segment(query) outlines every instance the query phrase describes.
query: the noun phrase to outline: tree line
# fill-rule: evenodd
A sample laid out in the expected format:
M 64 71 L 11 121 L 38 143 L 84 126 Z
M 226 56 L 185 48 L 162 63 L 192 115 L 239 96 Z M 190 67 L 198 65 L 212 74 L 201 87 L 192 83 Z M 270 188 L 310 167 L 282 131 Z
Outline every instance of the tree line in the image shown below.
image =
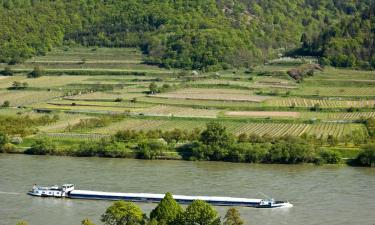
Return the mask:
M 337 164 L 342 163 L 342 155 L 337 151 L 326 149 L 322 149 L 306 139 L 299 137 L 282 137 L 276 138 L 242 134 L 236 137 L 228 132 L 226 127 L 216 122 L 210 122 L 203 131 L 196 129 L 192 131 L 184 131 L 176 129 L 171 131 L 164 131 L 155 130 L 147 132 L 127 130 L 119 131 L 111 137 L 103 138 L 97 141 L 82 141 L 67 148 L 62 148 L 49 138 L 37 139 L 25 153 L 36 155 L 63 155 L 83 157 L 137 158 L 142 159 L 175 159 L 196 160 L 237 162 L 248 163 L 271 163 L 294 164 L 304 163 L 327 164 Z M 359 165 L 372 166 L 375 161 L 374 157 L 375 145 L 370 142 L 364 146 L 360 155 L 348 163 Z

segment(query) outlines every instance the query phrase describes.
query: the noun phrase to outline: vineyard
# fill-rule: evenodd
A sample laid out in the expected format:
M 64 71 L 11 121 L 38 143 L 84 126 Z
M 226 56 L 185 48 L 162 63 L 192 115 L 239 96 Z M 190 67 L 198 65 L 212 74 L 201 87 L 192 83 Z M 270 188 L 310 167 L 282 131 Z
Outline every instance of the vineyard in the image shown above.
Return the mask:
M 292 136 L 300 136 L 304 134 L 317 137 L 318 138 L 326 138 L 330 135 L 337 138 L 343 138 L 352 135 L 353 132 L 360 133 L 363 137 L 367 136 L 366 130 L 364 126 L 360 124 L 349 124 L 327 123 L 315 124 L 281 123 L 265 123 L 233 121 L 221 121 L 222 124 L 227 127 L 228 131 L 236 135 L 239 135 L 243 133 L 250 134 L 254 134 L 262 136 L 266 135 L 271 137 Z M 175 129 L 192 130 L 196 128 L 203 129 L 207 121 L 203 121 L 176 119 L 172 120 L 160 119 L 137 119 L 134 118 L 130 119 L 126 119 L 120 122 L 111 124 L 107 127 L 95 129 L 89 132 L 94 133 L 112 134 L 120 130 L 134 130 L 138 131 L 161 130 L 166 131 Z
M 285 117 L 296 118 L 300 117 L 300 113 L 298 112 L 291 112 L 273 111 L 229 111 L 224 113 L 226 114 L 224 115 L 230 116 L 249 117 Z
M 159 105 L 154 107 L 141 110 L 138 111 L 138 113 L 147 116 L 166 116 L 175 117 L 173 116 L 182 117 L 197 117 L 212 118 L 216 118 L 219 111 L 217 110 L 197 109 L 191 108 L 177 107 L 171 106 Z
M 313 119 L 314 118 L 322 120 L 341 121 L 352 121 L 368 119 L 368 118 L 375 117 L 375 112 L 357 112 L 337 113 L 330 112 L 326 113 L 320 113 L 308 112 L 304 112 L 302 113 L 301 114 L 301 118 L 309 119 Z
M 1 105 L 4 101 L 9 101 L 11 106 L 25 106 L 30 104 L 44 102 L 62 95 L 62 93 L 57 91 L 0 91 L 0 101 Z
M 154 95 L 159 98 L 177 99 L 181 99 L 204 100 L 208 100 L 229 101 L 240 101 L 257 102 L 261 102 L 267 99 L 269 99 L 272 97 L 254 95 L 252 92 L 244 90 L 220 89 L 212 89 L 206 88 L 208 89 L 185 89 L 173 92 L 166 93 Z
M 331 87 L 327 88 L 323 87 L 313 87 L 307 86 L 309 87 L 304 87 L 297 91 L 296 91 L 292 93 L 296 95 L 307 96 L 321 96 L 328 97 L 332 96 L 336 97 L 374 97 L 375 95 L 375 88 L 373 87 Z
M 308 128 L 305 132 L 309 135 L 313 135 L 317 137 L 318 138 L 326 138 L 330 135 L 337 138 L 346 138 L 351 137 L 355 135 L 359 135 L 362 139 L 365 139 L 368 135 L 366 129 L 363 125 L 359 124 L 348 124 L 326 123 L 320 123 L 322 124 L 310 125 Z
M 319 99 L 314 99 L 300 98 L 290 97 L 288 98 L 280 98 L 268 100 L 265 103 L 266 106 L 287 107 L 300 107 L 309 108 L 313 107 L 317 105 L 322 108 L 348 108 L 352 107 L 357 108 L 373 108 L 375 105 L 375 100 L 341 100 Z
M 364 120 L 375 116 L 375 73 L 371 71 L 360 71 L 326 68 L 322 71 L 316 71 L 314 75 L 307 77 L 300 84 L 286 74 L 293 66 L 280 64 L 256 66 L 250 69 L 232 69 L 215 72 L 189 71 L 166 69 L 144 64 L 141 52 L 136 49 L 120 49 L 71 47 L 73 48 L 56 49 L 45 56 L 39 56 L 20 64 L 10 66 L 14 76 L 0 76 L 0 105 L 6 101 L 10 101 L 10 106 L 0 107 L 0 116 L 19 115 L 40 116 L 42 112 L 58 116 L 58 121 L 38 127 L 39 133 L 36 137 L 45 136 L 57 139 L 92 140 L 107 136 L 121 130 L 133 130 L 142 131 L 157 130 L 170 131 L 177 128 L 183 130 L 204 129 L 208 121 L 216 121 L 224 125 L 231 134 L 238 135 L 243 133 L 270 137 L 293 136 L 312 137 L 324 139 L 335 138 L 342 144 L 348 140 L 363 140 L 355 143 L 356 147 L 363 143 L 368 135 Z M 70 131 L 66 128 L 79 123 L 83 119 L 109 117 L 121 114 L 121 119 L 113 121 L 101 127 Z M 27 74 L 36 66 L 41 67 L 45 73 L 40 78 L 28 78 Z M 27 83 L 27 87 L 19 90 L 8 90 L 16 82 Z M 157 87 L 157 93 L 150 94 L 151 83 Z

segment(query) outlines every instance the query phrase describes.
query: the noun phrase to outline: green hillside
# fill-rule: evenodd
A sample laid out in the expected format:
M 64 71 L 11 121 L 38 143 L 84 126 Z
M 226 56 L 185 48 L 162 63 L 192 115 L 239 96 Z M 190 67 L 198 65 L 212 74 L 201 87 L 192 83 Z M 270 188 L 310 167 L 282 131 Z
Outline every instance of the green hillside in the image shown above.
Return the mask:
M 44 55 L 54 47 L 64 45 L 77 45 L 107 47 L 139 47 L 146 55 L 145 63 L 168 67 L 191 69 L 217 70 L 233 67 L 249 66 L 270 58 L 274 58 L 281 53 L 294 52 L 301 47 L 301 35 L 303 47 L 311 49 L 302 51 L 326 57 L 325 62 L 337 66 L 353 67 L 366 65 L 373 66 L 373 47 L 374 21 L 371 16 L 370 0 L 359 1 L 315 0 L 293 0 L 289 1 L 275 0 L 192 0 L 188 1 L 178 0 L 139 0 L 117 1 L 88 0 L 76 1 L 61 1 L 3 0 L 0 6 L 0 16 L 4 18 L 0 24 L 0 61 L 12 64 L 21 62 L 35 55 Z M 355 63 L 341 63 L 347 59 L 337 59 L 333 56 L 336 51 L 344 54 L 355 49 L 345 56 L 352 58 Z M 312 41 L 326 35 L 328 27 L 334 29 L 336 34 L 324 41 Z M 353 24 L 353 29 L 347 31 L 345 24 Z

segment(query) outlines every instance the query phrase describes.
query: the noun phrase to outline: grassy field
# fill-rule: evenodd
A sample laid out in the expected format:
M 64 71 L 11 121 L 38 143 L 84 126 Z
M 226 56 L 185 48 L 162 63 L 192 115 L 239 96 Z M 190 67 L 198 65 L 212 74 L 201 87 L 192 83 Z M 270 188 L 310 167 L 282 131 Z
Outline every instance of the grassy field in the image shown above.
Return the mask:
M 326 140 L 330 135 L 343 142 L 353 136 L 360 136 L 363 140 L 369 135 L 362 120 L 375 116 L 375 71 L 361 71 L 326 68 L 322 71 L 316 71 L 314 76 L 306 77 L 303 82 L 298 83 L 286 74 L 293 66 L 283 64 L 256 66 L 250 72 L 246 69 L 232 69 L 218 72 L 196 73 L 191 71 L 169 70 L 144 64 L 141 52 L 135 49 L 84 48 L 57 48 L 45 56 L 35 57 L 21 64 L 11 66 L 15 76 L 0 76 L 0 105 L 5 101 L 10 101 L 10 108 L 0 108 L 0 116 L 21 114 L 33 116 L 40 115 L 37 111 L 47 112 L 59 116 L 58 122 L 38 127 L 40 133 L 35 136 L 49 136 L 54 138 L 97 139 L 120 130 L 172 130 L 177 128 L 186 130 L 203 129 L 208 121 L 216 120 L 225 125 L 229 131 L 236 135 L 244 133 L 275 137 L 286 136 L 312 136 Z M 70 132 L 66 128 L 78 123 L 83 119 L 94 118 L 121 113 L 123 119 L 101 127 Z M 153 82 L 159 87 L 167 84 L 174 87 L 157 94 L 149 94 L 149 86 Z M 37 65 L 46 72 L 43 77 L 33 79 L 26 76 Z M 20 90 L 8 90 L 14 82 L 27 83 L 27 88 Z

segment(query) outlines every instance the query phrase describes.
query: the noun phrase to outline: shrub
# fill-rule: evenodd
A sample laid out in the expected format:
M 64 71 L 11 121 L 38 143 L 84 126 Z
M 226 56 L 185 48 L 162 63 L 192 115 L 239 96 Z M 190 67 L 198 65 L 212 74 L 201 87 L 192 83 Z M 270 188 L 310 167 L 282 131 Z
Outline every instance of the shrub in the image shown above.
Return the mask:
M 155 159 L 160 157 L 164 155 L 164 151 L 167 149 L 167 145 L 164 143 L 158 140 L 147 140 L 149 141 L 145 141 L 139 144 L 137 148 L 138 152 L 137 156 L 140 158 L 145 159 Z
M 355 160 L 358 165 L 362 166 L 366 166 L 375 167 L 375 144 L 370 144 L 365 146 L 364 146 L 362 150 L 357 157 L 356 160 Z
M 28 78 L 36 78 L 40 77 L 44 75 L 44 70 L 42 69 L 38 66 L 37 66 L 35 67 L 34 67 L 33 71 L 28 74 Z
M 323 150 L 319 152 L 319 155 L 321 159 L 321 163 L 330 164 L 338 164 L 342 162 L 342 157 L 340 153 L 336 151 L 328 150 Z
M 7 76 L 12 76 L 13 74 L 13 72 L 11 68 L 12 67 L 6 66 L 2 72 L 1 73 L 2 75 Z
M 10 143 L 6 143 L 6 144 L 1 147 L 0 146 L 0 151 L 7 153 L 12 153 L 16 152 L 16 147 L 12 144 Z
M 10 107 L 10 103 L 7 99 L 6 101 L 4 101 L 1 107 L 5 108 Z
M 53 142 L 53 141 L 47 138 L 43 138 L 45 139 L 39 139 L 35 141 L 29 149 L 25 151 L 26 154 L 39 155 L 47 155 L 55 153 L 57 149 L 56 145 Z

